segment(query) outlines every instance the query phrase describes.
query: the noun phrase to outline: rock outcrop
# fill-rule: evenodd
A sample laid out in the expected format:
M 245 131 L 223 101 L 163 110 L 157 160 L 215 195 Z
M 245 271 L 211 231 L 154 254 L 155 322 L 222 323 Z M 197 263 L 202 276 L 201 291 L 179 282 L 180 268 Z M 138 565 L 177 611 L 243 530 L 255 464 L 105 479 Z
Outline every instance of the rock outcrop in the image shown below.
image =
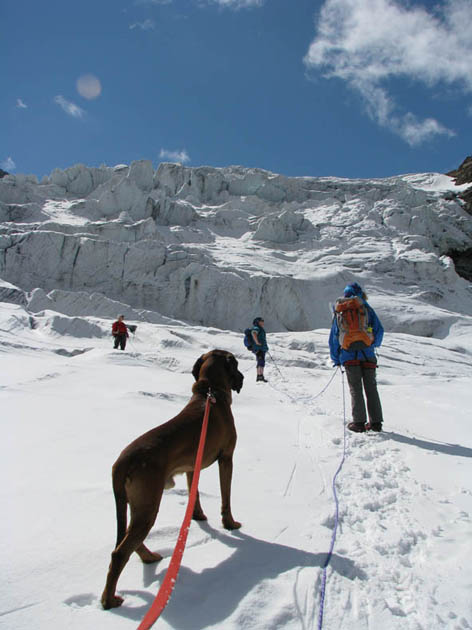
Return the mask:
M 456 185 L 471 184 L 471 186 L 459 194 L 459 197 L 464 201 L 467 212 L 472 215 L 472 161 L 472 156 L 468 156 L 458 168 L 447 174 L 455 180 Z
M 468 156 L 458 168 L 448 173 L 447 175 L 455 179 L 456 184 L 460 185 L 468 183 L 472 183 L 472 156 Z
M 470 186 L 457 195 L 464 203 L 464 207 L 467 212 L 472 215 L 472 156 L 468 156 L 458 168 L 447 174 L 455 180 L 456 185 L 462 185 L 470 183 Z M 460 250 L 451 250 L 448 254 L 454 262 L 457 273 L 470 282 L 472 282 L 472 248 Z

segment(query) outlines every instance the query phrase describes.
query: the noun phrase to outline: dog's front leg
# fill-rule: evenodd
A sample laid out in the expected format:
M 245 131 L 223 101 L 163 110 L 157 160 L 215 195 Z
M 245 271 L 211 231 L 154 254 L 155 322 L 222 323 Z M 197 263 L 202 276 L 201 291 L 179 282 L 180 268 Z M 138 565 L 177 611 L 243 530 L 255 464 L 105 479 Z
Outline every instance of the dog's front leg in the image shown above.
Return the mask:
M 220 486 L 222 503 L 221 510 L 223 526 L 227 529 L 237 529 L 241 527 L 241 523 L 234 520 L 231 511 L 231 486 L 233 465 L 232 460 L 232 454 L 230 455 L 220 455 L 218 462 L 219 468 Z
M 203 511 L 200 503 L 200 499 L 198 489 L 197 491 L 196 500 L 194 509 L 192 517 L 194 520 L 201 521 L 206 521 L 207 518 Z M 191 489 L 193 478 L 194 473 L 193 472 L 187 472 L 187 481 L 189 495 Z

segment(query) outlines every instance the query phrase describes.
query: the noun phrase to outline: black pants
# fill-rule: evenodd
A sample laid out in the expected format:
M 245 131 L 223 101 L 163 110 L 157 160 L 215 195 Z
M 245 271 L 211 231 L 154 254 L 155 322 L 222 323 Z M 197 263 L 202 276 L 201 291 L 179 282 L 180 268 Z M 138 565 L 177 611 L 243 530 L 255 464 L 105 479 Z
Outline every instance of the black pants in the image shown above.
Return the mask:
M 118 349 L 119 345 L 121 350 L 125 350 L 127 338 L 126 334 L 122 333 L 115 335 L 114 344 L 114 349 Z
M 359 424 L 366 424 L 367 414 L 371 424 L 382 424 L 383 420 L 380 398 L 377 390 L 376 375 L 376 368 L 369 363 L 367 368 L 361 361 L 360 365 L 345 365 L 346 373 L 351 395 L 352 411 L 352 418 L 354 423 Z M 363 392 L 364 389 L 367 402 L 367 412 Z

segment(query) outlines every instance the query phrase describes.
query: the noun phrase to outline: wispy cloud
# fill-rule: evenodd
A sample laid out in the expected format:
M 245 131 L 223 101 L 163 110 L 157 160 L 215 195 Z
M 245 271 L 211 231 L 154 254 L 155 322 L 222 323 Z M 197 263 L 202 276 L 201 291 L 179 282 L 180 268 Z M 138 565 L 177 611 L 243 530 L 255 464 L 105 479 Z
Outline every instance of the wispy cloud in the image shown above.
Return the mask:
M 323 71 L 326 78 L 339 78 L 362 96 L 368 113 L 379 125 L 389 128 L 413 147 L 438 135 L 451 136 L 455 133 L 433 118 L 419 119 L 412 112 L 402 113 L 392 88 L 386 84 L 393 79 L 404 79 L 421 83 L 429 88 L 454 85 L 464 93 L 472 92 L 472 3 L 468 0 L 447 0 L 433 13 L 418 5 L 401 4 L 399 0 L 326 0 L 320 12 L 316 36 L 303 60 L 309 69 Z
M 16 169 L 16 165 L 13 159 L 10 156 L 4 160 L 0 163 L 0 168 L 8 172 L 12 171 Z
M 129 26 L 130 30 L 132 30 L 138 28 L 144 31 L 154 30 L 155 28 L 155 23 L 154 21 L 150 19 L 146 19 L 146 20 L 142 22 L 138 22 L 134 23 Z
M 216 4 L 224 8 L 228 8 L 237 10 L 239 9 L 261 7 L 265 2 L 265 0 L 207 0 L 208 3 L 212 4 Z
M 72 102 L 67 100 L 61 95 L 57 95 L 54 99 L 55 103 L 57 104 L 69 115 L 76 118 L 81 118 L 85 115 L 85 110 L 84 110 Z
M 418 120 L 415 115 L 410 112 L 400 118 L 393 117 L 390 122 L 392 130 L 396 132 L 411 146 L 417 146 L 429 140 L 435 136 L 442 135 L 452 137 L 456 135 L 454 131 L 447 128 L 435 119 L 431 118 L 427 118 L 422 120 Z
M 159 156 L 162 159 L 166 159 L 184 164 L 190 162 L 190 157 L 185 149 L 181 150 L 173 150 L 161 149 Z
M 16 103 L 16 107 L 21 109 L 25 109 L 28 107 L 21 98 L 18 98 Z
M 135 5 L 163 5 L 170 4 L 174 1 L 172 0 L 135 0 Z

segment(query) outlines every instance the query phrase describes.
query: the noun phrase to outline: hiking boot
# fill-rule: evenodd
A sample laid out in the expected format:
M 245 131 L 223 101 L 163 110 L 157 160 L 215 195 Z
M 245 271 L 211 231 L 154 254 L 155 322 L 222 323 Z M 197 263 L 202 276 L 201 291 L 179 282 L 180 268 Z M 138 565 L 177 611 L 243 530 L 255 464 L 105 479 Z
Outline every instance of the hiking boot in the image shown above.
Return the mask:
M 347 428 L 351 431 L 359 433 L 365 432 L 366 431 L 366 427 L 364 424 L 352 422 L 348 424 Z
M 256 381 L 259 382 L 259 381 L 267 383 L 268 381 L 269 380 L 265 379 L 264 375 L 257 375 L 257 377 Z
M 367 431 L 381 432 L 382 430 L 382 424 L 380 423 L 370 423 L 370 422 L 366 424 L 365 429 Z

